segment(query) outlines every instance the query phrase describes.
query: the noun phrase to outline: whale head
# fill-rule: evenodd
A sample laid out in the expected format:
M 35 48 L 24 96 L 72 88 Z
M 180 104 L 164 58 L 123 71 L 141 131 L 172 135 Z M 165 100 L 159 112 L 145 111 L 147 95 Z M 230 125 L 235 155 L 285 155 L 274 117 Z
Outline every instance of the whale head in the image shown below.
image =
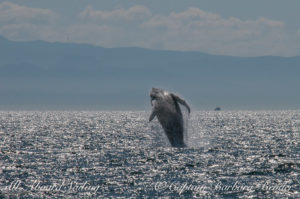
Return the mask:
M 150 91 L 151 104 L 153 107 L 153 103 L 152 103 L 155 99 L 155 101 L 162 100 L 169 94 L 168 92 L 163 90 L 164 89 L 156 88 L 152 88 L 151 93 Z

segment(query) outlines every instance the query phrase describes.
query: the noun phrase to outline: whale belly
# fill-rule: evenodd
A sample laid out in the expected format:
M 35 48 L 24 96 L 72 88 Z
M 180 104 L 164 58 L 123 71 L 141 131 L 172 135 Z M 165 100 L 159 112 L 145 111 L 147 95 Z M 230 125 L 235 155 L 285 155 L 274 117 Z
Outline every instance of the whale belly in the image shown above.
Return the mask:
M 177 147 L 184 147 L 184 137 L 183 133 L 184 129 L 183 126 L 183 122 L 182 115 L 177 113 L 171 113 L 170 112 L 166 113 L 158 114 L 157 117 L 165 132 L 171 145 Z

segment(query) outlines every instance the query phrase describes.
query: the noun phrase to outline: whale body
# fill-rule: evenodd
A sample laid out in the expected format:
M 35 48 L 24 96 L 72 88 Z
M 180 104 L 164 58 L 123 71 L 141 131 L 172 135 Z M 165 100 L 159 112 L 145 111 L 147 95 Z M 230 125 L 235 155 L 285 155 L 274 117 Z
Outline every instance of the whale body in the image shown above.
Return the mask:
M 157 117 L 167 136 L 170 143 L 172 147 L 185 147 L 184 138 L 184 123 L 182 113 L 180 108 L 179 103 L 186 107 L 190 114 L 190 108 L 186 101 L 182 99 L 176 95 L 159 88 L 152 88 L 151 93 L 150 91 L 151 104 L 153 107 L 153 109 L 149 119 L 149 122 L 153 120 L 155 116 Z

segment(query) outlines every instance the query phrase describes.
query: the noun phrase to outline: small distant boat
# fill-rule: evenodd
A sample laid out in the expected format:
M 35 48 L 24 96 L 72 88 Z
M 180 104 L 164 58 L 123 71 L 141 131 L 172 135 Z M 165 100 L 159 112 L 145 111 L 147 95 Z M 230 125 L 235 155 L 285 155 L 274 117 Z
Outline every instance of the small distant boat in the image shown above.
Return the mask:
M 217 107 L 213 110 L 216 111 L 221 111 L 221 107 Z

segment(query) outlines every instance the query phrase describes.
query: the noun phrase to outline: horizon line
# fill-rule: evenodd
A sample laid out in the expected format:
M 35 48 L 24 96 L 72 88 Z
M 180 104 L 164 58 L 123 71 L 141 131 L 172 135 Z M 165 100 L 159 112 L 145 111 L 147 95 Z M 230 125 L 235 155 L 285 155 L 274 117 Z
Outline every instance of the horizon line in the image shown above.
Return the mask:
M 300 57 L 300 53 L 299 55 L 292 56 L 274 55 L 269 55 L 249 56 L 229 55 L 221 54 L 217 54 L 193 50 L 179 50 L 165 49 L 161 49 L 149 48 L 137 46 L 128 46 L 110 47 L 106 47 L 89 43 L 79 42 L 57 41 L 48 41 L 39 39 L 33 40 L 13 40 L 6 37 L 2 35 L 0 35 L 0 41 L 1 39 L 1 38 L 11 42 L 29 43 L 32 42 L 42 42 L 52 44 L 65 44 L 80 45 L 84 45 L 92 47 L 110 49 L 124 49 L 128 48 L 135 49 L 139 49 L 151 51 L 157 51 L 170 52 L 189 53 L 197 53 L 204 54 L 210 56 L 230 57 L 241 58 L 259 58 L 270 57 L 289 58 L 293 58 Z

